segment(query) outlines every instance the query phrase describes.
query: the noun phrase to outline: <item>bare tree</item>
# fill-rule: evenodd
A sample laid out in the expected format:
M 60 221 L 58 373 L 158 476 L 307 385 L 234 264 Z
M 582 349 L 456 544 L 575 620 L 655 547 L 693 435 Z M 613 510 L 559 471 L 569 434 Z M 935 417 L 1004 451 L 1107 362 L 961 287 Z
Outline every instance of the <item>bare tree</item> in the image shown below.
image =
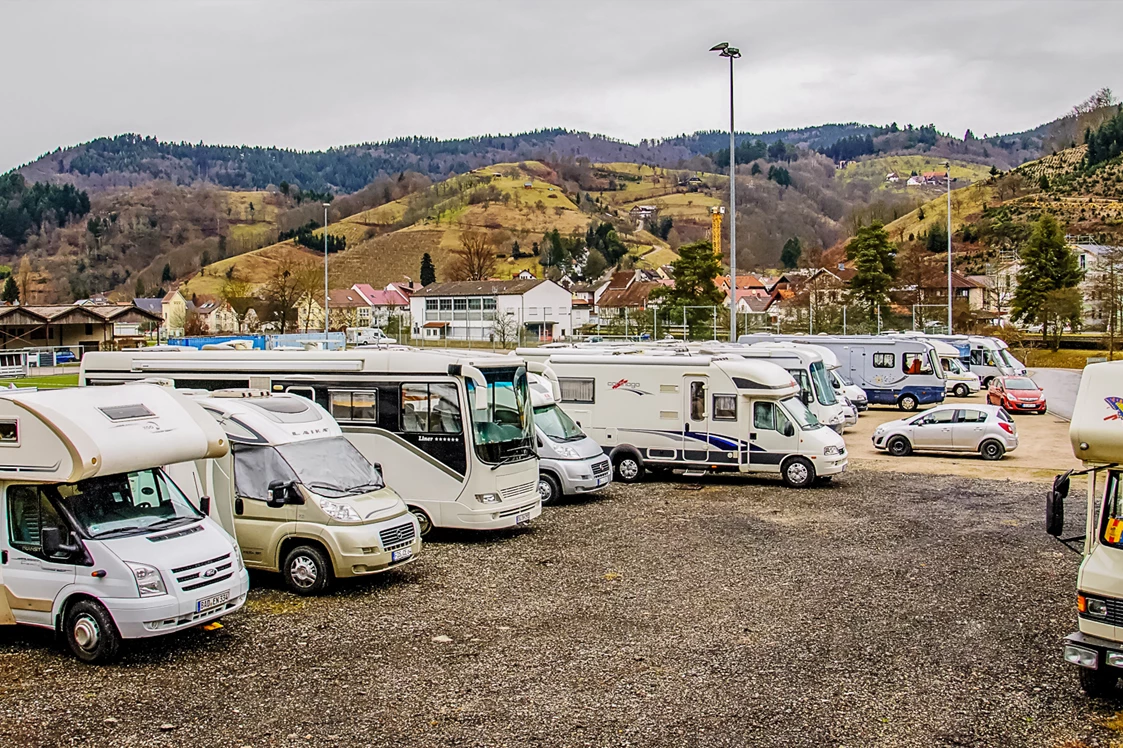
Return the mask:
M 505 314 L 497 311 L 492 327 L 491 338 L 492 336 L 492 342 L 503 348 L 513 347 L 517 341 L 518 337 L 518 323 L 514 315 Z
M 1113 247 L 1098 257 L 1089 276 L 1090 296 L 1104 322 L 1108 340 L 1108 359 L 1113 360 L 1120 323 L 1123 319 L 1123 248 Z
M 496 253 L 486 232 L 468 230 L 461 234 L 461 248 L 453 251 L 453 259 L 449 267 L 449 278 L 454 281 L 477 280 L 486 280 L 494 274 L 497 264 Z
M 277 322 L 281 333 L 289 331 L 296 323 L 297 315 L 296 307 L 302 298 L 309 293 L 305 280 L 308 276 L 307 266 L 311 264 L 287 254 L 279 260 L 270 276 L 261 290 L 262 298 L 269 306 L 271 319 Z

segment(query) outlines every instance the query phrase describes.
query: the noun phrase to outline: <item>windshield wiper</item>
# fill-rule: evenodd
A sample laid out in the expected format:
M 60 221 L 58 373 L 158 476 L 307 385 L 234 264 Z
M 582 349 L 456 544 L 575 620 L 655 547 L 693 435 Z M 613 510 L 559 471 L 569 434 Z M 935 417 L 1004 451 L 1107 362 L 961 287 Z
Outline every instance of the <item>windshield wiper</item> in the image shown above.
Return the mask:
M 528 446 L 516 447 L 514 452 L 505 457 L 491 467 L 492 472 L 502 465 L 508 464 L 528 455 L 533 455 L 534 453 Z
M 202 518 L 194 518 L 186 516 L 175 516 L 162 519 L 143 528 L 145 531 L 157 528 L 162 527 L 183 521 L 190 522 L 198 521 Z
M 340 495 L 345 495 L 351 492 L 349 490 L 337 485 L 313 482 L 306 484 L 308 488 L 316 490 L 325 490 L 334 492 Z
M 148 526 L 143 527 L 133 526 L 132 527 L 118 528 L 97 533 L 90 533 L 91 539 L 107 539 L 115 537 L 121 537 L 129 535 L 142 534 L 148 530 Z

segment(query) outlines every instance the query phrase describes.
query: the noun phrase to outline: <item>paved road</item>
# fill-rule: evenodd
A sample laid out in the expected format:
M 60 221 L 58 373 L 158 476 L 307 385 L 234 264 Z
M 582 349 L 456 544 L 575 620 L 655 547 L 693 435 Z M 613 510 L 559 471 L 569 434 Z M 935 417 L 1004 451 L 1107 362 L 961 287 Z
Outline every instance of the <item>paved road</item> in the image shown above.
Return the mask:
M 1071 419 L 1082 372 L 1081 370 L 1071 369 L 1038 368 L 1029 370 L 1030 375 L 1038 385 L 1044 389 L 1048 403 L 1048 411 L 1057 416 L 1067 419 Z

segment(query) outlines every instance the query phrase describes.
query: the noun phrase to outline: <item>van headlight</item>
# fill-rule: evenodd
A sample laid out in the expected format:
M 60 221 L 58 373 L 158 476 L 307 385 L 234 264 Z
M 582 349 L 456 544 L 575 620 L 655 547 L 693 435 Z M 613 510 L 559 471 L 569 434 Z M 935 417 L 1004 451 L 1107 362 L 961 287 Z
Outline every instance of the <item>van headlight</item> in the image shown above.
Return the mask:
M 502 501 L 500 497 L 497 493 L 485 493 L 483 494 L 476 494 L 475 498 L 479 503 L 490 504 L 499 503 Z
M 317 503 L 324 512 L 335 520 L 342 522 L 362 522 L 361 517 L 348 505 L 324 499 L 317 499 Z
M 168 594 L 162 576 L 157 568 L 146 564 L 131 562 L 125 562 L 133 573 L 140 597 L 148 597 Z
M 824 456 L 833 456 L 841 454 L 841 449 L 837 446 L 832 445 L 824 447 Z
M 572 460 L 580 459 L 578 453 L 571 447 L 563 445 L 554 445 L 554 449 L 559 456 L 564 459 L 574 459 Z

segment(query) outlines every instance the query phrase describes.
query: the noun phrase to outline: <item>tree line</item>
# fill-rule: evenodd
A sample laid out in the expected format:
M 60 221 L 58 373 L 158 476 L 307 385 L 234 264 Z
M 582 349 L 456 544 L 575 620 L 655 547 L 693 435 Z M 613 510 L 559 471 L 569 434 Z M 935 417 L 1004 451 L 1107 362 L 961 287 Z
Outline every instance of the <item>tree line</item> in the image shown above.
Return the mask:
M 59 227 L 86 216 L 90 209 L 90 201 L 86 192 L 78 190 L 71 185 L 58 186 L 40 182 L 28 187 L 24 178 L 19 173 L 11 172 L 0 177 L 0 235 L 7 239 L 18 248 L 23 245 L 28 235 L 39 230 L 44 223 L 48 221 Z
M 1085 132 L 1085 142 L 1087 146 L 1084 162 L 1085 168 L 1090 168 L 1123 155 L 1123 104 L 1114 116 L 1095 129 L 1088 128 Z

